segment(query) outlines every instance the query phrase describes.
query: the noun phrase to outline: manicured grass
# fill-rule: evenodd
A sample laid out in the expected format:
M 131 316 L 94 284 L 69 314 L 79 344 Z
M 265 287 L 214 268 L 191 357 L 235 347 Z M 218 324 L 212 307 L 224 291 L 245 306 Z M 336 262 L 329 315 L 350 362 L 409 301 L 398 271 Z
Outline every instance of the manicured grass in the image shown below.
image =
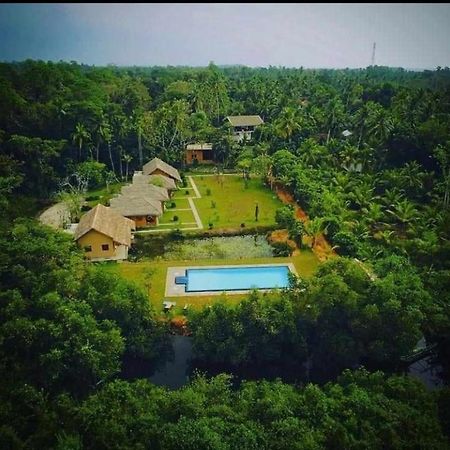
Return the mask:
M 201 266 L 205 265 L 244 264 L 263 264 L 293 262 L 299 275 L 306 278 L 311 277 L 318 267 L 319 262 L 315 255 L 309 250 L 304 250 L 298 256 L 292 257 L 280 257 L 237 259 L 211 259 L 191 261 L 183 261 L 177 260 L 171 261 L 157 260 L 146 262 L 139 262 L 135 263 L 129 262 L 106 264 L 107 269 L 120 274 L 125 278 L 135 282 L 146 291 L 145 274 L 146 270 L 151 269 L 155 271 L 151 278 L 151 287 L 148 291 L 150 300 L 156 311 L 161 311 L 164 299 L 167 270 L 168 267 L 178 266 L 182 267 L 195 265 Z M 177 310 L 182 309 L 185 304 L 189 304 L 193 308 L 198 309 L 211 304 L 219 300 L 223 296 L 219 295 L 210 296 L 168 297 L 171 301 L 177 301 Z M 235 304 L 248 296 L 246 295 L 225 295 L 226 301 L 231 304 Z
M 188 196 L 183 197 L 185 198 L 179 198 L 175 199 L 173 198 L 170 200 L 166 202 L 166 209 L 169 211 L 175 209 L 186 209 L 191 207 L 187 198 Z M 171 208 L 169 207 L 173 201 L 176 205 L 175 208 Z
M 195 224 L 195 219 L 193 214 L 191 210 L 187 211 L 178 211 L 171 209 L 167 209 L 159 219 L 159 224 L 163 224 L 167 223 L 178 224 L 191 223 Z M 178 221 L 174 221 L 173 219 L 174 215 L 178 217 Z
M 221 184 L 216 176 L 198 176 L 193 179 L 203 198 L 193 199 L 206 228 L 211 221 L 214 228 L 239 228 L 243 222 L 246 227 L 262 226 L 275 224 L 275 210 L 282 205 L 276 194 L 265 187 L 260 178 L 253 178 L 248 181 L 247 189 L 241 175 L 225 175 Z M 257 202 L 259 207 L 259 214 L 258 221 L 255 220 L 255 207 Z M 209 188 L 211 195 L 206 195 Z M 212 202 L 216 202 L 213 209 Z

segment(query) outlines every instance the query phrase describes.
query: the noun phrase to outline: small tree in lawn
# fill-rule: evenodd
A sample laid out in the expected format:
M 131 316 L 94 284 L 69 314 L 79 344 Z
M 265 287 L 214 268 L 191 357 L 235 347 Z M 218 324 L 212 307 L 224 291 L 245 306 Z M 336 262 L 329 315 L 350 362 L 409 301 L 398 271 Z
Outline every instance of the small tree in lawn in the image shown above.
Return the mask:
M 258 221 L 259 211 L 259 206 L 257 202 L 256 201 L 255 212 L 255 219 L 256 223 Z

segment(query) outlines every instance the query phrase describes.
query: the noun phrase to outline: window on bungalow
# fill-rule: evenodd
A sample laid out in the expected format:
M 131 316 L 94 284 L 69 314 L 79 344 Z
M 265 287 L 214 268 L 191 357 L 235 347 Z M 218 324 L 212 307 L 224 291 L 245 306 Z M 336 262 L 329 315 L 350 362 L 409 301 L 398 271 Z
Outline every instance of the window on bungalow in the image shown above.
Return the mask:
M 109 244 L 102 244 L 102 250 L 104 251 L 108 251 L 109 249 Z

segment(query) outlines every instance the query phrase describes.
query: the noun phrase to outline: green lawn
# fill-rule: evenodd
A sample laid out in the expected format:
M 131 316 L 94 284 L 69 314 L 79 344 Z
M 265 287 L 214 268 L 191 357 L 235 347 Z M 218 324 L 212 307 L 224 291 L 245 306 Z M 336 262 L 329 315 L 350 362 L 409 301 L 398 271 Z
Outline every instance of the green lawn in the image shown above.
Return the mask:
M 180 209 L 186 209 L 190 208 L 189 202 L 187 198 L 189 196 L 183 196 L 185 197 L 177 198 L 170 198 L 172 199 L 166 202 L 166 206 L 167 210 Z M 175 208 L 169 208 L 169 207 L 173 201 L 176 205 Z
M 134 263 L 130 262 L 116 263 L 108 263 L 104 265 L 109 270 L 120 274 L 125 278 L 135 282 L 144 289 L 147 290 L 145 279 L 145 271 L 149 269 L 155 270 L 151 278 L 151 287 L 148 291 L 149 297 L 151 302 L 157 311 L 161 311 L 165 292 L 165 287 L 167 271 L 167 267 L 180 266 L 191 266 L 235 264 L 264 264 L 290 262 L 294 264 L 299 275 L 305 277 L 311 277 L 318 267 L 319 262 L 315 255 L 309 250 L 303 250 L 299 256 L 292 257 L 233 259 L 211 259 L 191 261 L 184 261 L 176 260 L 172 261 L 158 260 Z M 218 301 L 223 296 L 219 295 L 208 296 L 169 297 L 170 301 L 177 301 L 177 310 L 180 311 L 186 303 L 190 304 L 193 308 L 200 308 Z M 247 295 L 228 295 L 224 297 L 230 303 L 235 304 L 242 300 Z
M 97 189 L 88 191 L 85 197 L 99 197 L 95 199 L 87 201 L 88 206 L 92 208 L 96 206 L 96 205 L 100 203 L 104 205 L 109 201 L 112 197 L 120 192 L 122 186 L 126 184 L 124 181 L 119 183 L 115 183 L 110 185 L 108 189 L 104 187 Z
M 214 228 L 239 228 L 243 222 L 247 227 L 275 225 L 275 210 L 283 205 L 276 195 L 266 187 L 259 178 L 252 178 L 248 183 L 247 189 L 241 175 L 225 175 L 223 179 L 222 185 L 215 176 L 197 176 L 193 179 L 203 198 L 193 199 L 206 228 L 211 221 Z M 255 221 L 255 207 L 257 202 L 259 207 L 259 213 L 258 222 Z M 211 203 L 215 201 L 215 208 Z M 210 195 L 206 194 L 210 189 Z
M 187 211 L 179 211 L 171 209 L 167 209 L 159 219 L 159 224 L 166 224 L 168 223 L 176 225 L 188 223 L 194 224 L 190 226 L 195 226 L 195 220 L 194 216 L 191 210 Z M 178 216 L 178 221 L 173 220 L 174 216 Z

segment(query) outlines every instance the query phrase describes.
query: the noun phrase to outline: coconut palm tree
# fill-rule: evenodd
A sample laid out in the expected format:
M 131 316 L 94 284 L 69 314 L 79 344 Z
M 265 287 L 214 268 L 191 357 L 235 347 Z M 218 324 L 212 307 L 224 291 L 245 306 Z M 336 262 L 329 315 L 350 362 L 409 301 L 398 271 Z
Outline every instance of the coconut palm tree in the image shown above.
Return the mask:
M 383 217 L 383 211 L 382 207 L 379 203 L 371 202 L 368 206 L 368 207 L 361 210 L 364 214 L 364 218 L 366 222 L 370 227 L 375 228 L 379 224 L 380 224 Z
M 112 135 L 111 128 L 109 123 L 105 121 L 100 127 L 99 130 L 99 134 L 102 140 L 107 143 L 108 151 L 111 164 L 112 171 L 115 173 L 114 163 L 111 150 Z
M 84 143 L 86 143 L 90 138 L 90 134 L 83 124 L 79 122 L 76 125 L 74 132 L 72 134 L 72 142 L 77 144 L 79 152 L 79 161 L 81 161 L 81 151 Z
M 278 136 L 291 142 L 292 135 L 300 129 L 300 124 L 298 119 L 296 110 L 291 107 L 285 107 L 281 112 L 275 124 L 275 131 Z
M 317 239 L 320 235 L 326 231 L 326 227 L 324 219 L 320 217 L 318 217 L 308 221 L 304 223 L 304 228 L 307 235 L 312 238 L 311 243 L 311 248 L 314 248 Z
M 393 205 L 392 209 L 387 209 L 386 212 L 392 215 L 394 218 L 400 225 L 403 230 L 406 231 L 413 221 L 418 219 L 419 215 L 417 209 L 411 201 L 405 199 Z
M 126 163 L 126 174 L 125 178 L 127 182 L 128 180 L 128 172 L 129 164 L 132 160 L 133 159 L 131 155 L 127 154 L 125 154 L 122 156 L 122 160 Z
M 400 190 L 399 189 L 394 187 L 393 189 L 386 189 L 382 197 L 381 196 L 381 201 L 383 202 L 386 207 L 391 208 L 396 204 L 398 204 L 404 197 L 404 193 Z

